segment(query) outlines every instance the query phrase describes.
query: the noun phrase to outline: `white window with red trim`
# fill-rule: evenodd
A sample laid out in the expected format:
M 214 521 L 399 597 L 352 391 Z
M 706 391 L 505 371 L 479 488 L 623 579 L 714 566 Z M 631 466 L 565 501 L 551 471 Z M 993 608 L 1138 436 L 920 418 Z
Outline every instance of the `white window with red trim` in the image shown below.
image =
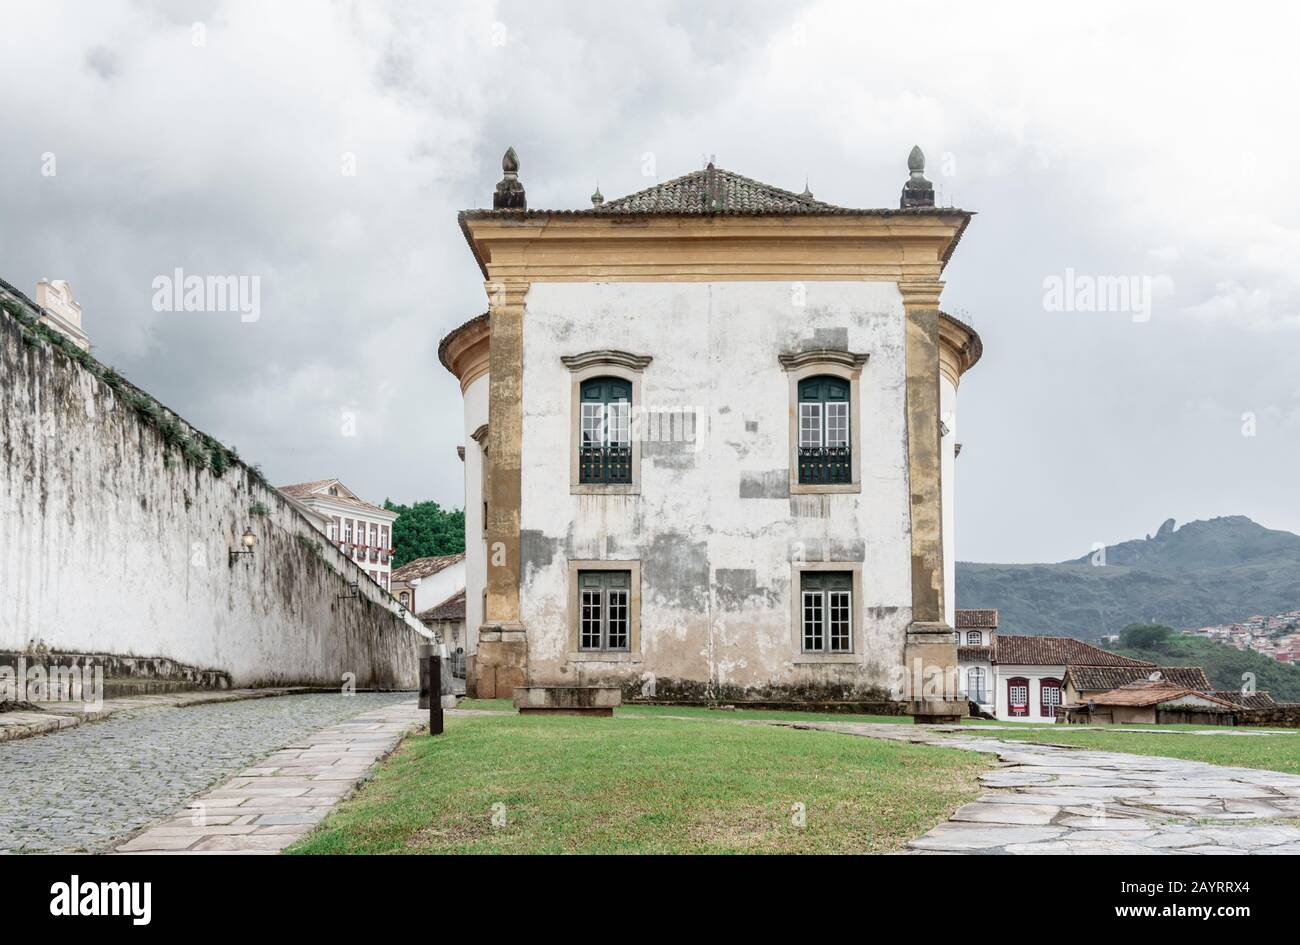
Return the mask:
M 1054 678 L 1043 678 L 1040 682 L 1040 715 L 1045 718 L 1055 718 L 1062 703 L 1061 681 Z
M 1008 715 L 1012 717 L 1029 717 L 1029 679 L 1022 677 L 1009 678 L 1007 683 L 1008 703 Z

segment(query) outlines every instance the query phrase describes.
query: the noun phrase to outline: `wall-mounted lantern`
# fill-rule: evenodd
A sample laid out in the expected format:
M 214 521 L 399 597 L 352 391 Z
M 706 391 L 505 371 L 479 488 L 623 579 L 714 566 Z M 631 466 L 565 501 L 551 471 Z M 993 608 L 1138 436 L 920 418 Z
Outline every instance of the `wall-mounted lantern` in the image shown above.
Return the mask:
M 359 587 L 357 581 L 352 581 L 347 583 L 348 593 L 339 595 L 337 595 L 336 599 L 354 599 L 359 598 Z
M 256 535 L 252 532 L 251 527 L 247 527 L 240 540 L 242 546 L 242 550 L 229 550 L 229 560 L 232 566 L 238 556 L 247 555 L 251 557 L 254 553 L 254 547 L 257 540 Z

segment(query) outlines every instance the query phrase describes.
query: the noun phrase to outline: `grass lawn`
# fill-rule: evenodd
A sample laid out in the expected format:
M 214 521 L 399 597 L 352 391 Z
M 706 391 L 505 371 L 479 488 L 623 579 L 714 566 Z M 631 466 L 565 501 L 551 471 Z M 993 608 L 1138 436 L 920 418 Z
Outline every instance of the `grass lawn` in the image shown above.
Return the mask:
M 1035 731 L 1000 730 L 989 735 L 1000 739 L 1065 745 L 1087 749 L 1179 758 L 1235 767 L 1259 768 L 1300 775 L 1300 734 L 1230 734 L 1234 729 L 1227 729 L 1221 734 L 1195 734 L 1192 727 L 1163 734 L 1133 729 L 1117 730 L 1089 730 L 1063 725 Z
M 978 794 L 978 775 L 993 763 L 990 757 L 974 753 L 811 731 L 669 719 L 649 708 L 612 719 L 522 716 L 448 718 L 443 736 L 412 735 L 354 798 L 341 805 L 316 832 L 290 848 L 289 853 L 590 853 L 881 852 L 896 850 Z M 795 804 L 805 805 L 806 825 L 792 823 Z M 493 826 L 494 809 L 505 817 L 504 826 Z

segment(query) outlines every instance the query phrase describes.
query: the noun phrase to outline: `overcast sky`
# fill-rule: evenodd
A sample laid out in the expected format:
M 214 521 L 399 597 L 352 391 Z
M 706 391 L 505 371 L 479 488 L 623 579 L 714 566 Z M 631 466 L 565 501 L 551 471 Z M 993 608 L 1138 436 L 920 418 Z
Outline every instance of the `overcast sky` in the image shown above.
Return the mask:
M 0 37 L 0 275 L 31 295 L 39 277 L 70 279 L 97 355 L 283 483 L 337 476 L 370 500 L 463 502 L 459 387 L 436 360 L 440 336 L 486 307 L 480 274 L 456 224 L 456 210 L 489 204 L 504 147 L 515 146 L 532 207 L 585 207 L 596 183 L 612 198 L 699 168 L 709 154 L 733 171 L 845 206 L 896 207 L 909 147 L 921 144 L 942 201 L 979 212 L 946 272 L 945 307 L 978 327 L 986 355 L 960 388 L 957 549 L 962 560 L 1053 561 L 1153 531 L 1161 521 L 1244 513 L 1269 526 L 1300 532 L 1300 204 L 1296 180 L 1296 7 L 1238 3 L 1198 15 L 1193 4 L 754 3 L 551 3 L 6 2 Z M 261 316 L 155 312 L 151 281 L 180 267 L 188 273 L 260 276 Z M 1048 311 L 1044 280 L 1077 276 L 1134 276 L 1151 286 L 1150 314 Z

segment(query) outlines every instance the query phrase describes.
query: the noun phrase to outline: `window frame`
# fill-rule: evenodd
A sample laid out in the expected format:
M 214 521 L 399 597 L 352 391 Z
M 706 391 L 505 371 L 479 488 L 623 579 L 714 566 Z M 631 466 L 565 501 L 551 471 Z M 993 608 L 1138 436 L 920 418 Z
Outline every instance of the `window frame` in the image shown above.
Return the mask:
M 1061 680 L 1054 677 L 1044 677 L 1039 679 L 1039 699 L 1040 717 L 1055 719 L 1057 714 L 1055 710 L 1060 708 L 1063 704 L 1063 689 Z M 1053 710 L 1049 711 L 1049 704 L 1046 700 L 1046 694 L 1050 691 L 1055 691 L 1057 695 Z
M 966 633 L 966 640 L 964 645 L 969 646 L 979 646 L 983 645 L 983 632 L 979 630 L 968 630 Z
M 637 422 L 638 413 L 644 406 L 642 386 L 643 375 L 653 357 L 609 349 L 603 349 L 562 356 L 560 360 L 570 372 L 570 437 L 569 442 L 570 494 L 637 495 L 641 490 L 641 465 L 642 445 Z M 628 420 L 628 431 L 631 449 L 630 461 L 631 465 L 630 482 L 581 482 L 579 452 L 582 442 L 582 384 L 598 377 L 608 377 L 631 384 L 631 396 Z
M 778 355 L 778 360 L 788 377 L 789 431 L 789 486 L 791 494 L 861 493 L 862 418 L 861 413 L 861 375 L 869 358 L 869 354 L 825 349 Z M 849 385 L 847 431 L 850 453 L 850 478 L 848 482 L 828 483 L 803 483 L 799 481 L 799 451 L 803 436 L 802 409 L 799 388 L 801 382 L 822 375 L 838 379 Z M 819 436 L 825 441 L 825 412 L 823 408 Z
M 641 582 L 641 562 L 637 560 L 575 560 L 568 560 L 569 605 L 568 610 L 568 661 L 573 662 L 603 662 L 624 663 L 641 661 L 640 634 Z M 583 590 L 581 578 L 583 572 L 627 572 L 627 646 L 620 649 L 595 649 L 583 646 Z M 608 642 L 608 587 L 602 597 L 602 642 Z
M 1021 676 L 1007 678 L 1007 716 L 1017 718 L 1027 718 L 1031 715 L 1030 710 L 1032 693 L 1029 678 Z M 1013 688 L 1025 688 L 1025 694 L 1024 713 L 1018 713 L 1014 711 L 1014 703 L 1012 697 Z
M 989 673 L 981 666 L 972 666 L 967 669 L 966 689 L 968 700 L 980 703 L 987 703 L 990 692 L 988 687 Z M 978 679 L 978 689 L 972 689 L 972 679 Z
M 862 562 L 838 561 L 791 561 L 790 607 L 792 660 L 795 664 L 844 663 L 855 663 L 863 661 L 863 593 Z M 841 572 L 849 575 L 850 580 L 848 589 L 840 588 L 824 589 L 818 593 L 822 595 L 823 650 L 804 650 L 803 608 L 805 599 L 803 575 L 810 572 Z M 830 626 L 830 598 L 831 593 L 848 593 L 848 611 L 850 623 L 848 650 L 829 650 Z

